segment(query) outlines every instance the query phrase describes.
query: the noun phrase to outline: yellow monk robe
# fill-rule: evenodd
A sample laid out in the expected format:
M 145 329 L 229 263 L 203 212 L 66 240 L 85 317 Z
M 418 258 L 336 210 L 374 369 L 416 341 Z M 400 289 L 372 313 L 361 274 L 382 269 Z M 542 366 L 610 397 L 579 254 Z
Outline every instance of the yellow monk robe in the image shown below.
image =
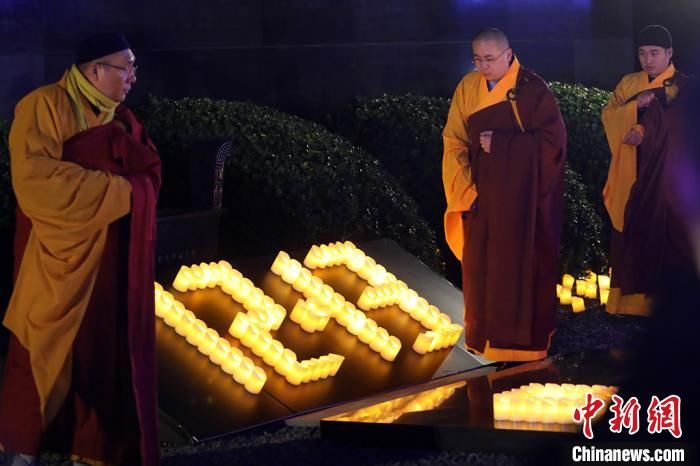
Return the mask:
M 538 87 L 536 82 L 541 82 L 540 78 L 521 68 L 518 60 L 514 59 L 510 67 L 502 79 L 489 92 L 486 80 L 480 72 L 474 72 L 467 74 L 457 87 L 452 99 L 447 122 L 443 132 L 444 150 L 442 165 L 443 186 L 445 191 L 447 206 L 444 219 L 445 235 L 450 248 L 457 258 L 463 261 L 463 253 L 465 245 L 465 230 L 462 214 L 469 211 L 477 198 L 478 193 L 470 161 L 470 145 L 473 149 L 479 142 L 471 140 L 469 122 L 470 117 L 482 111 L 508 102 L 508 92 L 517 87 L 518 79 L 527 74 L 528 90 L 535 88 L 544 95 L 540 87 L 547 88 L 544 84 Z M 492 346 L 491 341 L 487 340 L 483 348 L 468 347 L 490 359 L 514 361 L 536 360 L 546 357 L 549 343 L 553 331 L 548 331 L 540 350 L 515 349 Z M 565 146 L 565 133 L 562 120 L 553 99 L 545 105 L 547 112 L 553 114 L 557 146 Z M 511 111 L 516 123 L 513 131 L 525 131 L 528 122 L 523 122 L 517 105 L 513 99 L 507 109 Z M 560 167 L 542 168 L 546 171 L 563 172 L 563 157 L 554 164 Z M 467 281 L 471 278 L 465 276 L 463 280 Z M 467 283 L 464 287 L 466 297 Z
M 628 74 L 620 81 L 602 112 L 602 120 L 611 152 L 611 159 L 608 176 L 603 192 L 604 203 L 609 214 L 613 228 L 613 243 L 619 240 L 616 234 L 624 230 L 625 208 L 629 199 L 630 191 L 637 178 L 637 147 L 621 142 L 632 127 L 644 136 L 644 128 L 637 123 L 638 113 L 636 95 L 654 89 L 663 88 L 676 73 L 675 67 L 672 63 L 666 70 L 650 82 L 648 74 L 644 71 Z M 642 315 L 649 315 L 651 302 L 647 295 L 640 293 L 622 295 L 620 288 L 615 287 L 610 290 L 607 306 L 607 312 Z M 666 94 L 673 97 L 678 90 L 676 85 L 665 87 Z
M 29 352 L 32 371 L 40 399 L 40 405 L 45 425 L 56 415 L 70 387 L 71 365 L 71 348 L 89 301 L 100 262 L 109 224 L 130 212 L 131 185 L 125 178 L 98 171 L 86 170 L 75 164 L 61 160 L 63 143 L 80 131 L 66 89 L 68 73 L 58 83 L 40 88 L 29 94 L 18 103 L 9 138 L 12 182 L 18 205 L 33 224 L 6 315 L 3 323 Z M 80 95 L 88 129 L 103 124 L 111 116 L 104 112 L 96 115 L 85 98 Z

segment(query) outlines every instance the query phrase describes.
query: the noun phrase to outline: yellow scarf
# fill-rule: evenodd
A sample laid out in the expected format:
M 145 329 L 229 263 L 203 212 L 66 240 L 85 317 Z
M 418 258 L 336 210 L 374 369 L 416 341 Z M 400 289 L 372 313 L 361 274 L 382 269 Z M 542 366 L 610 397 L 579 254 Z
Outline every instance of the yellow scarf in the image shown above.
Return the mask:
M 83 131 L 89 128 L 80 96 L 84 96 L 89 102 L 101 112 L 106 114 L 101 123 L 108 123 L 113 119 L 115 110 L 119 103 L 110 99 L 92 85 L 74 63 L 67 74 L 66 85 L 67 91 L 70 97 L 70 102 L 75 116 L 79 131 Z

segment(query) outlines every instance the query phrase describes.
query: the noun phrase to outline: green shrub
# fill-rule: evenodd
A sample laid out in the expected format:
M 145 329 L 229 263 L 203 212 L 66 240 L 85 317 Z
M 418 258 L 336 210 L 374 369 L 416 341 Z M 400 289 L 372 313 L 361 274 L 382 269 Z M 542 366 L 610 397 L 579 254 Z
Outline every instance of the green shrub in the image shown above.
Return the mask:
M 227 138 L 233 141 L 232 157 L 227 160 L 224 188 L 224 207 L 227 211 L 222 228 L 222 242 L 226 253 L 268 253 L 283 249 L 306 248 L 309 244 L 346 239 L 359 240 L 383 237 L 391 238 L 432 267 L 438 269 L 436 234 L 420 216 L 415 203 L 375 159 L 343 138 L 329 132 L 320 125 L 264 107 L 248 103 L 189 98 L 174 100 L 151 97 L 145 105 L 137 110 L 159 150 L 166 171 L 170 160 L 200 140 Z
M 372 153 L 393 173 L 419 203 L 421 210 L 439 235 L 443 250 L 450 254 L 444 246 L 442 221 L 445 204 L 441 178 L 442 140 L 441 133 L 447 118 L 449 99 L 409 95 L 402 96 L 388 96 L 356 99 L 345 109 L 329 118 L 330 127 Z M 608 244 L 605 226 L 601 219 L 602 203 L 597 186 L 604 182 L 608 163 L 607 143 L 601 133 L 602 129 L 599 116 L 600 107 L 606 98 L 605 93 L 596 89 L 590 90 L 591 100 L 574 108 L 588 91 L 583 86 L 554 83 L 553 90 L 558 100 L 565 103 L 562 112 L 567 123 L 570 168 L 566 172 L 566 206 L 564 236 L 562 243 L 562 268 L 575 272 L 586 267 L 603 268 L 605 264 L 604 245 Z M 575 174 L 577 165 L 586 170 L 582 179 Z M 591 241 L 593 234 L 599 235 L 598 241 Z M 577 117 L 582 120 L 582 128 L 578 128 Z

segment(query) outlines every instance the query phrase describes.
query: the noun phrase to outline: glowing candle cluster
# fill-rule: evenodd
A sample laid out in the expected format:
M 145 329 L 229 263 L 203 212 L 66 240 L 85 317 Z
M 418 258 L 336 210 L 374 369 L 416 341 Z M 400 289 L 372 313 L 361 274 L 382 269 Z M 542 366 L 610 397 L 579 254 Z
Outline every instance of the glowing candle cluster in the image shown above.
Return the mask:
M 267 379 L 266 375 L 263 369 L 257 366 L 236 347 L 232 347 L 226 339 L 220 337 L 217 331 L 210 328 L 202 321 L 196 318 L 192 312 L 184 308 L 183 304 L 176 300 L 172 294 L 164 290 L 160 284 L 155 283 L 155 312 L 167 325 L 173 328 L 178 335 L 185 337 L 187 342 L 198 349 L 200 353 L 209 358 L 211 362 L 220 367 L 222 371 L 231 376 L 250 393 L 257 394 L 261 391 Z
M 532 383 L 513 390 L 498 393 L 493 395 L 493 406 L 494 420 L 519 422 L 542 423 L 574 424 L 573 415 L 575 409 L 585 404 L 586 396 L 589 392 L 604 401 L 607 405 L 618 388 L 611 386 L 595 385 L 591 386 L 585 385 L 561 384 L 545 383 L 547 384 Z
M 312 246 L 304 261 L 305 265 L 310 268 L 321 268 L 343 264 L 369 283 L 358 300 L 357 306 L 364 311 L 396 305 L 424 327 L 433 332 L 420 333 L 413 344 L 413 349 L 420 354 L 446 348 L 457 343 L 463 329 L 462 325 L 452 323 L 450 317 L 431 304 L 385 268 L 349 241 L 343 243 L 337 242 L 326 245 Z
M 574 312 L 581 312 L 585 310 L 585 303 L 584 298 L 594 300 L 599 296 L 601 304 L 606 305 L 608 297 L 610 282 L 610 277 L 602 274 L 598 275 L 591 271 L 587 271 L 585 279 L 575 279 L 572 275 L 568 274 L 563 275 L 561 284 L 557 284 L 556 291 L 561 305 L 571 305 Z
M 348 413 L 329 418 L 332 420 L 352 422 L 391 423 L 395 421 L 406 413 L 427 411 L 435 409 L 441 405 L 454 394 L 456 390 L 466 385 L 467 384 L 463 381 L 429 390 L 416 394 L 402 397 L 370 406 Z
M 248 316 L 266 330 L 278 330 L 286 315 L 285 307 L 275 303 L 273 299 L 265 294 L 263 290 L 257 287 L 226 261 L 222 260 L 217 263 L 213 262 L 208 264 L 204 263 L 187 267 L 182 265 L 173 283 L 175 290 L 182 291 L 219 287 L 234 300 L 242 305 L 248 312 Z
M 238 313 L 229 329 L 231 335 L 240 340 L 242 344 L 249 348 L 266 363 L 293 385 L 297 385 L 326 378 L 330 376 L 335 376 L 344 360 L 343 356 L 332 353 L 316 358 L 299 362 L 296 354 L 270 335 L 269 331 L 260 326 L 246 314 Z
M 295 306 L 296 313 L 293 319 L 309 332 L 323 329 L 327 323 L 325 315 L 333 319 L 386 360 L 394 361 L 401 347 L 401 341 L 396 337 L 391 335 L 363 312 L 356 307 L 319 278 L 315 276 L 299 262 L 291 258 L 285 251 L 280 251 L 272 265 L 271 270 L 298 291 L 304 295 L 306 302 L 298 302 Z

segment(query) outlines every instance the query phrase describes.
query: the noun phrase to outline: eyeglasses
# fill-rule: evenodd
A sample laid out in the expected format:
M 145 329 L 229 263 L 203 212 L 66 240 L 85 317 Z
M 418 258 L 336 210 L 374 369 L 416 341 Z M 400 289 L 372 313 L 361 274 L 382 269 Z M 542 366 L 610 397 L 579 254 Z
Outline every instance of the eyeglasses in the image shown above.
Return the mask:
M 117 69 L 126 72 L 128 76 L 129 75 L 131 74 L 135 75 L 137 71 L 139 65 L 120 66 L 107 63 L 99 62 L 96 63 L 96 64 L 105 66 Z
M 480 67 L 487 65 L 491 65 L 507 52 L 511 48 L 507 48 L 498 55 L 494 57 L 490 57 L 488 56 L 484 58 L 478 57 L 473 57 L 472 62 L 475 66 Z

